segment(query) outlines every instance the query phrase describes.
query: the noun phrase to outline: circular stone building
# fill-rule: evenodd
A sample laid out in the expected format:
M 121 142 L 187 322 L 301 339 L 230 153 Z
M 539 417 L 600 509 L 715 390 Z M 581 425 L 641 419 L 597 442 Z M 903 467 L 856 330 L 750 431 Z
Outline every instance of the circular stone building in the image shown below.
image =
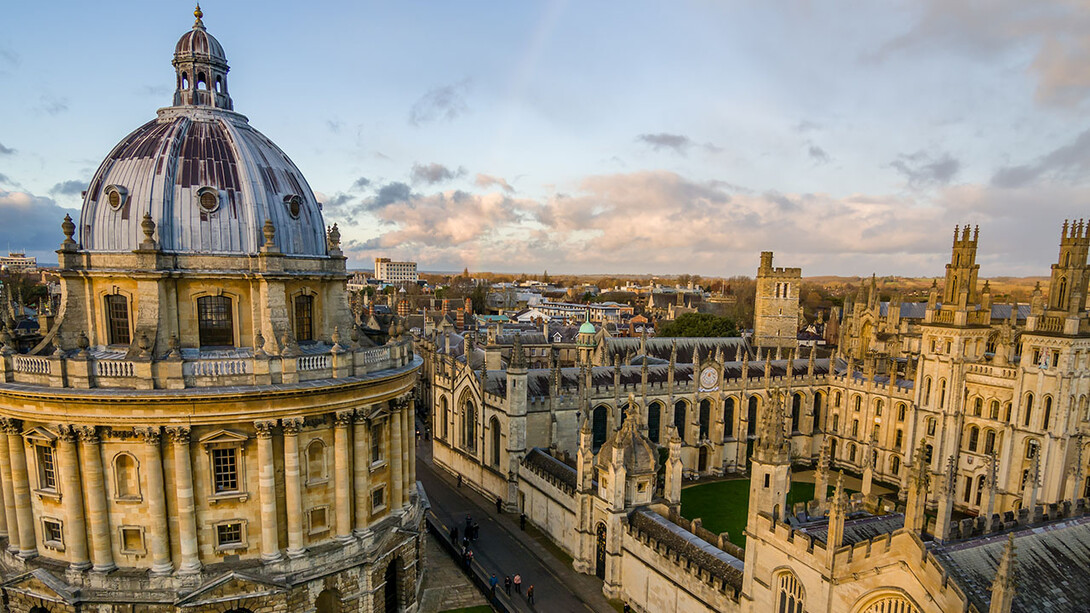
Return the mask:
M 320 206 L 302 174 L 280 149 L 233 110 L 223 46 L 205 30 L 198 8 L 196 24 L 177 42 L 173 62 L 177 77 L 173 105 L 123 139 L 103 161 L 86 193 L 78 226 L 66 218 L 59 258 L 63 290 L 60 310 L 41 320 L 44 340 L 28 354 L 14 354 L 8 330 L 0 329 L 0 535 L 0 589 L 8 612 L 318 612 L 415 610 L 422 569 L 423 494 L 415 479 L 413 388 L 419 366 L 404 328 L 395 322 L 385 345 L 377 346 L 361 335 L 346 300 L 346 269 L 336 226 L 325 229 Z

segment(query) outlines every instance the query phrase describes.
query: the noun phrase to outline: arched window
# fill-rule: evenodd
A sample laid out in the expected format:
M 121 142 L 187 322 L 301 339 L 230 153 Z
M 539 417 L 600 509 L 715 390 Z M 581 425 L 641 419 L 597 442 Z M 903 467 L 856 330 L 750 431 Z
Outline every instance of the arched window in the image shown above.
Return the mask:
M 1027 393 L 1026 398 L 1025 404 L 1024 419 L 1024 426 L 1027 427 L 1030 425 L 1034 399 L 1032 393 Z
M 1046 396 L 1044 404 L 1045 404 L 1042 427 L 1042 430 L 1047 430 L 1050 426 L 1050 420 L 1053 400 L 1051 396 Z
M 857 605 L 852 611 L 859 613 L 920 613 L 920 609 L 910 601 L 898 594 L 886 594 L 877 596 L 863 604 Z
M 927 436 L 934 436 L 936 429 L 936 421 L 933 417 L 927 419 Z
M 314 301 L 313 295 L 301 294 L 294 297 L 294 322 L 295 326 L 294 333 L 297 341 L 314 341 L 313 311 Z
M 799 424 L 802 411 L 802 396 L 799 392 L 793 395 L 791 421 L 791 432 L 799 432 Z
M 725 439 L 734 437 L 734 414 L 735 402 L 733 398 L 727 398 L 724 403 L 724 437 Z
M 983 412 L 983 399 L 979 397 L 975 399 L 974 406 L 973 415 L 977 417 L 981 417 Z
M 927 464 L 931 464 L 933 455 L 933 445 L 927 444 L 924 448 L 924 460 Z
M 891 459 L 891 471 L 893 475 L 899 475 L 901 464 L 901 460 L 899 456 L 895 455 Z
M 906 405 L 903 403 L 899 403 L 897 406 L 897 422 L 903 422 L 906 417 Z
M 895 440 L 894 445 L 895 449 L 900 450 L 903 444 L 903 430 L 899 429 L 895 433 Z
M 815 393 L 813 402 L 812 431 L 818 431 L 821 427 L 821 419 L 823 396 L 821 393 Z
M 751 437 L 756 435 L 759 400 L 757 396 L 750 396 L 748 401 L 747 422 L 747 435 Z
M 658 444 L 660 439 L 662 404 L 656 401 L 651 403 L 648 407 L 648 437 L 653 443 Z
M 489 428 L 491 432 L 491 465 L 495 468 L 500 467 L 501 455 L 501 430 L 499 420 L 495 417 L 491 417 L 489 424 Z
M 609 411 L 609 407 L 600 405 L 593 410 L 592 417 L 592 449 L 596 452 L 606 440 L 608 431 Z
M 341 613 L 341 596 L 338 590 L 334 589 L 326 589 L 318 594 L 315 604 L 315 613 Z
M 984 443 L 984 447 L 983 452 L 986 454 L 990 454 L 995 450 L 996 434 L 994 430 L 989 429 L 985 431 Z
M 125 295 L 117 294 L 105 295 L 105 303 L 108 343 L 112 345 L 128 345 L 131 341 L 128 300 Z
M 854 402 L 853 409 L 856 413 L 857 412 L 861 410 L 861 397 L 857 395 L 857 396 L 854 397 Z
M 1060 309 L 1064 308 L 1065 301 L 1067 292 L 1067 278 L 1061 278 L 1059 284 L 1057 295 L 1057 299 L 1055 305 L 1055 307 Z
M 803 606 L 804 602 L 803 589 L 801 583 L 794 574 L 788 571 L 780 573 L 777 581 L 778 587 L 778 598 L 777 613 L 803 613 Z
M 834 433 L 839 431 L 839 414 L 834 413 L 832 417 L 832 430 Z
M 835 404 L 836 408 L 841 406 L 841 401 L 842 397 L 841 392 L 837 391 L 835 395 Z
M 875 402 L 875 416 L 880 417 L 882 414 L 883 403 L 881 399 L 877 399 Z
M 141 498 L 138 462 L 130 453 L 119 453 L 114 459 L 115 486 L 116 498 L 124 500 L 135 500 Z
M 942 409 L 945 407 L 946 397 L 946 379 L 940 379 L 939 384 L 939 408 Z
M 990 418 L 994 420 L 998 420 L 1000 412 L 1000 405 L 998 400 L 991 400 L 989 407 L 990 413 Z
M 930 377 L 926 377 L 924 385 L 924 396 L 923 401 L 925 405 L 930 404 L 931 386 L 932 382 Z
M 975 426 L 970 426 L 968 433 L 968 440 L 967 447 L 969 451 L 974 452 L 977 450 L 979 435 L 979 429 Z
M 204 296 L 197 299 L 197 306 L 199 342 L 202 347 L 209 347 L 222 346 L 233 347 L 235 343 L 233 327 L 232 302 L 228 296 Z
M 985 475 L 980 475 L 977 479 L 976 490 L 975 505 L 980 507 L 983 493 L 986 486 L 986 479 Z
M 849 445 L 849 462 L 855 463 L 856 459 L 856 445 L 853 443 Z
M 686 439 L 687 407 L 686 401 L 680 400 L 675 403 L 673 424 L 677 430 L 678 435 L 684 442 Z
M 859 419 L 852 420 L 851 435 L 854 439 L 858 437 L 859 423 Z
M 709 438 L 710 424 L 710 408 L 711 402 L 707 399 L 701 400 L 699 411 L 699 431 L 698 440 L 705 440 Z
M 1005 405 L 1005 414 L 1004 421 L 1010 423 L 1012 416 L 1012 403 L 1008 401 Z
M 449 423 L 450 419 L 448 403 L 446 397 L 440 397 L 440 402 L 442 423 L 441 427 L 442 439 L 449 442 Z
M 184 90 L 189 89 L 189 81 L 187 73 L 182 72 L 181 77 L 181 84 L 180 89 Z
M 463 420 L 462 439 L 463 447 L 470 450 L 476 450 L 476 444 L 477 409 L 472 399 L 465 399 L 463 407 Z
M 197 90 L 207 90 L 208 88 L 207 80 L 205 75 L 203 72 L 199 72 L 197 79 Z
M 1025 458 L 1030 459 L 1034 458 L 1037 454 L 1039 450 L 1040 445 L 1039 441 L 1033 439 L 1029 439 L 1026 443 L 1026 447 Z
M 222 78 L 218 76 L 217 76 L 215 80 L 215 92 L 217 93 L 221 93 L 222 91 Z
M 326 459 L 326 446 L 323 440 L 319 438 L 315 438 L 306 446 L 306 481 L 308 485 L 325 482 L 328 480 L 327 464 Z

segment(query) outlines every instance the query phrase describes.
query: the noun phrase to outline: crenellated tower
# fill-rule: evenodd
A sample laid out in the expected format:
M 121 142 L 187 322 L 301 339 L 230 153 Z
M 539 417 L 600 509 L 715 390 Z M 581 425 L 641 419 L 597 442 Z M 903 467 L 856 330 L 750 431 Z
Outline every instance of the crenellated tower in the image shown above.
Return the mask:
M 946 266 L 946 277 L 942 301 L 944 305 L 956 305 L 963 308 L 967 305 L 976 303 L 978 299 L 977 282 L 979 266 L 975 261 L 979 234 L 979 226 L 972 229 L 967 225 L 959 232 L 959 228 L 955 226 L 951 260 Z
M 1087 264 L 1088 250 L 1090 243 L 1090 225 L 1081 220 L 1069 222 L 1065 220 L 1062 231 L 1058 261 L 1053 265 L 1048 295 L 1049 310 L 1063 313 L 1080 311 L 1084 308 L 1090 271 Z

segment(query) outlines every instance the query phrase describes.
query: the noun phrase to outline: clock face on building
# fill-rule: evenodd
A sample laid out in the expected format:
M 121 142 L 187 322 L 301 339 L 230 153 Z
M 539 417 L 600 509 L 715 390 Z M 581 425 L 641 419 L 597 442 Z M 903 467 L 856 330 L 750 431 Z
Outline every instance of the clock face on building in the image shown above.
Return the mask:
M 716 387 L 718 382 L 718 372 L 712 367 L 706 367 L 700 374 L 700 387 L 704 389 L 710 389 Z

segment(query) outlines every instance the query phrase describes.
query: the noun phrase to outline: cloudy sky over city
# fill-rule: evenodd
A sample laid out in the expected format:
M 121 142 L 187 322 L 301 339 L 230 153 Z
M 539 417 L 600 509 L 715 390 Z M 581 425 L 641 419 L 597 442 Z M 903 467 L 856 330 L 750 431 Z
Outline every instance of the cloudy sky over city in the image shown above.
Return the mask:
M 803 266 L 805 275 L 941 275 L 955 223 L 980 225 L 982 275 L 1047 275 L 1064 219 L 1090 215 L 1090 5 L 1077 1 L 759 2 L 301 2 L 209 0 L 202 5 L 206 27 L 226 48 L 234 107 L 291 156 L 324 204 L 327 223 L 338 222 L 353 266 L 367 268 L 376 255 L 417 260 L 422 270 L 478 270 L 565 273 L 754 274 L 760 250 L 776 250 L 778 264 Z M 170 61 L 176 39 L 192 25 L 192 6 L 185 2 L 65 2 L 10 3 L 0 47 L 0 249 L 24 250 L 54 263 L 64 213 L 79 214 L 80 193 L 114 144 L 170 102 L 174 79 Z

